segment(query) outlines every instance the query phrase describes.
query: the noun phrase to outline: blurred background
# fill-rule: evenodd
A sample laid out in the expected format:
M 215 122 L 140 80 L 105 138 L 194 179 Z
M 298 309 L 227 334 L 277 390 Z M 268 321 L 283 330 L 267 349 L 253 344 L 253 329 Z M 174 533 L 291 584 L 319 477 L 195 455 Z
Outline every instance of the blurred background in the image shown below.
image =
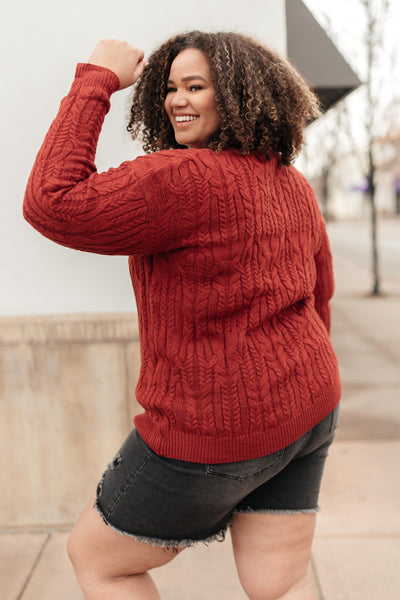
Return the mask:
M 333 341 L 339 356 L 343 382 L 342 420 L 322 491 L 324 510 L 319 520 L 312 567 L 319 600 L 398 599 L 400 589 L 397 564 L 400 559 L 400 495 L 398 471 L 400 416 L 398 405 L 400 382 L 400 329 L 398 323 L 400 296 L 400 51 L 400 4 L 394 0 L 247 0 L 196 0 L 139 3 L 128 0 L 69 0 L 68 4 L 46 0 L 14 0 L 0 4 L 2 108 L 1 114 L 0 282 L 0 588 L 3 600 L 41 600 L 79 597 L 64 551 L 66 533 L 89 497 L 104 468 L 131 427 L 133 416 L 139 411 L 134 392 L 140 364 L 136 311 L 126 257 L 99 256 L 70 250 L 44 239 L 22 220 L 23 192 L 36 155 L 63 96 L 68 92 L 77 62 L 85 62 L 99 38 L 123 38 L 144 49 L 146 54 L 171 35 L 189 29 L 236 30 L 259 38 L 290 58 L 318 94 L 325 114 L 306 128 L 306 145 L 296 164 L 313 185 L 327 224 L 334 256 L 337 292 L 333 303 Z M 211 589 L 198 573 L 209 568 L 201 550 L 183 558 L 188 578 L 180 584 L 178 574 L 159 575 L 165 599 L 217 597 L 243 598 L 226 550 L 216 546 Z M 125 132 L 129 90 L 115 94 L 100 139 L 96 160 L 99 172 L 141 154 L 141 147 Z M 214 593 L 219 584 L 224 592 Z

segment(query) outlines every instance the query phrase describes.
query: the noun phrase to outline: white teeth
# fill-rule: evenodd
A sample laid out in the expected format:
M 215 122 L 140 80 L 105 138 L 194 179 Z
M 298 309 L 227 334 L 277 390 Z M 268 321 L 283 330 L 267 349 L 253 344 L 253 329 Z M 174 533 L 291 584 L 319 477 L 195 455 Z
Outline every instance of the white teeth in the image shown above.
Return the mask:
M 183 122 L 196 120 L 199 117 L 195 116 L 175 116 L 176 123 L 177 122 Z

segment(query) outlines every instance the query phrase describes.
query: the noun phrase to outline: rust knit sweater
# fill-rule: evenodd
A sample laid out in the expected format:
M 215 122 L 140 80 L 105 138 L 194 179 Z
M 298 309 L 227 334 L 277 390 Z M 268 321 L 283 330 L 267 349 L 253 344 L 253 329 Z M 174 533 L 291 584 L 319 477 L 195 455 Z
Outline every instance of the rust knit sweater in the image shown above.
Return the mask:
M 289 444 L 330 413 L 339 401 L 340 389 L 337 361 L 329 339 L 330 316 L 329 303 L 333 290 L 331 256 L 323 220 L 311 187 L 293 167 L 281 167 L 275 159 L 268 161 L 261 155 L 242 156 L 231 150 L 218 154 L 208 149 L 163 151 L 123 163 L 120 167 L 98 174 L 94 164 L 97 141 L 112 93 L 118 88 L 118 78 L 109 70 L 89 65 L 79 65 L 71 90 L 64 100 L 40 150 L 27 185 L 23 215 L 42 235 L 71 248 L 103 254 L 128 255 L 140 326 L 141 370 L 136 395 L 145 412 L 135 418 L 136 427 L 147 444 L 160 455 L 199 462 L 227 462 L 248 459 L 271 453 Z

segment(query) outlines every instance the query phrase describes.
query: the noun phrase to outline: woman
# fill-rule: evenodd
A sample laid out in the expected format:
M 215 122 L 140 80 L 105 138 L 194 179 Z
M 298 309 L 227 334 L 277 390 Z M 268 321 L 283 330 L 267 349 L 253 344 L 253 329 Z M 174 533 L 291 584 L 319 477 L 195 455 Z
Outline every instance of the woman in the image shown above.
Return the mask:
M 251 600 L 312 600 L 314 595 L 307 575 L 323 466 L 336 426 L 340 386 L 336 358 L 329 339 L 329 301 L 333 292 L 331 255 L 324 225 L 311 187 L 290 164 L 302 146 L 304 122 L 319 115 L 317 100 L 298 73 L 281 56 L 253 40 L 239 34 L 190 32 L 168 40 L 145 63 L 142 52 L 121 41 L 100 41 L 87 65 L 79 65 L 71 91 L 64 101 L 40 151 L 28 184 L 24 207 L 25 218 L 45 236 L 68 247 L 104 254 L 127 254 L 138 308 L 142 364 L 136 395 L 145 411 L 134 419 L 136 426 L 105 472 L 94 499 L 90 501 L 70 535 L 69 553 L 86 599 L 156 599 L 160 597 L 147 571 L 171 561 L 185 546 L 222 537 L 229 524 L 241 585 Z M 93 162 L 98 138 L 111 93 L 136 83 L 128 128 L 135 138 L 141 134 L 147 155 L 98 175 Z

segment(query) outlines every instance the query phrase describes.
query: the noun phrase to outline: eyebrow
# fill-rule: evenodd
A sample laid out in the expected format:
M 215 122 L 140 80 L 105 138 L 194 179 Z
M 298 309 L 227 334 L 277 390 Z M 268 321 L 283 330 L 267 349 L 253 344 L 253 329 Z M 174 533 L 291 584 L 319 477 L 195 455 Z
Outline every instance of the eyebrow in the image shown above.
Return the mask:
M 203 81 L 207 83 L 207 80 L 203 77 L 200 75 L 189 75 L 183 78 L 182 77 L 182 82 L 185 82 L 190 81 L 194 79 L 198 79 Z M 169 84 L 173 83 L 173 80 L 169 79 L 168 79 L 167 83 Z

